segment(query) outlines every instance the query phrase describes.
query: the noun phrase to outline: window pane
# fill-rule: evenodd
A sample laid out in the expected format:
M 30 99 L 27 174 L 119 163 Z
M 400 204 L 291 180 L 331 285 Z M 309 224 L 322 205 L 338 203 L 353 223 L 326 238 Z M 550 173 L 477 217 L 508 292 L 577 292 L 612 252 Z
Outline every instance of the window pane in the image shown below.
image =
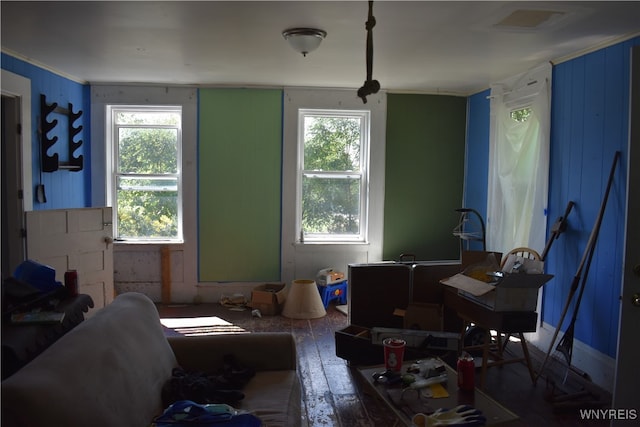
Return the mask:
M 359 234 L 360 230 L 360 180 L 350 178 L 332 178 L 303 176 L 302 227 L 305 234 L 321 233 L 326 234 Z
M 118 133 L 119 146 L 118 173 L 152 174 L 177 173 L 177 167 L 178 133 L 177 129 L 147 128 L 119 128 Z
M 180 125 L 180 116 L 181 116 L 179 112 L 165 112 L 147 111 L 143 112 L 129 111 L 118 111 L 116 114 L 116 124 L 141 125 Z
M 530 107 L 524 108 L 516 110 L 511 111 L 510 114 L 511 119 L 518 122 L 524 122 L 528 120 L 531 115 L 532 111 L 533 110 Z
M 161 238 L 176 237 L 178 232 L 178 186 L 177 178 L 149 179 L 140 179 L 119 177 L 117 188 L 117 206 L 118 238 L 125 238 L 139 237 L 146 238 Z
M 336 117 L 304 116 L 304 169 L 309 170 L 334 171 L 360 171 L 360 163 L 361 119 L 357 117 Z

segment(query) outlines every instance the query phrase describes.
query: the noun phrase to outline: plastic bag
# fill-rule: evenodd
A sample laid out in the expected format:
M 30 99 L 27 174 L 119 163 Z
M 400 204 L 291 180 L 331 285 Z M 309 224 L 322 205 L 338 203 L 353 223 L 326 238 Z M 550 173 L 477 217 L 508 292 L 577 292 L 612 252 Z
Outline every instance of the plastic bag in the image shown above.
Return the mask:
M 495 277 L 489 274 L 500 270 L 500 266 L 495 254 L 490 252 L 483 261 L 473 264 L 469 265 L 463 272 L 464 275 L 468 276 L 481 281 L 488 283 L 495 281 Z

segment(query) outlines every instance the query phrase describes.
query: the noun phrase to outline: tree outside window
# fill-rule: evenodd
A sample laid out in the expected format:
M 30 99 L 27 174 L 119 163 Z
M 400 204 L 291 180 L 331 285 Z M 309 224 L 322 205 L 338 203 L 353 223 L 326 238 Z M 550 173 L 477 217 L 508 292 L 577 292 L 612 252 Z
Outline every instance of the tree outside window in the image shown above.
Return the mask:
M 129 107 L 112 108 L 112 134 L 114 151 L 113 168 L 113 201 L 115 216 L 114 232 L 118 240 L 180 240 L 182 236 L 180 198 L 180 182 L 181 112 L 180 108 Z
M 366 171 L 368 132 L 368 116 L 367 112 L 333 111 L 313 111 L 307 110 L 300 113 L 301 166 L 300 171 L 301 190 L 300 205 L 300 239 L 305 242 L 322 241 L 361 241 L 365 240 L 366 204 Z
M 522 108 L 514 110 L 511 111 L 510 115 L 511 119 L 515 121 L 520 123 L 525 122 L 528 120 L 532 113 L 532 111 L 531 107 L 525 107 L 527 108 Z

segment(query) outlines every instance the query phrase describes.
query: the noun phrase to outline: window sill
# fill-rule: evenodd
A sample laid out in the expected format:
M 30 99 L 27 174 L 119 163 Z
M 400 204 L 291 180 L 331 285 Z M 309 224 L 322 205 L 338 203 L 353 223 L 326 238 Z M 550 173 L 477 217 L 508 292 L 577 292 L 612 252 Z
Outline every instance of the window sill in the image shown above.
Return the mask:
M 156 247 L 170 246 L 174 248 L 178 249 L 184 246 L 184 241 L 163 241 L 159 240 L 153 241 L 144 241 L 122 240 L 115 240 L 114 243 L 114 248 L 131 249 L 135 248 L 139 248 L 142 250 L 149 250 L 149 248 Z
M 297 241 L 292 244 L 296 247 L 315 246 L 369 246 L 370 244 L 369 242 L 355 241 L 345 241 L 341 242 L 333 241 L 305 241 L 303 242 Z

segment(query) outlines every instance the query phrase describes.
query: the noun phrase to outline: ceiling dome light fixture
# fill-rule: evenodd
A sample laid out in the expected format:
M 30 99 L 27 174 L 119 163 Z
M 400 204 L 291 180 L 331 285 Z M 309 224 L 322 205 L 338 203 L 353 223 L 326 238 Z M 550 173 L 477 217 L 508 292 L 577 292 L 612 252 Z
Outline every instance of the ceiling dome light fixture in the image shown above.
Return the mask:
M 294 28 L 283 31 L 282 36 L 288 41 L 292 48 L 304 56 L 318 48 L 322 41 L 327 35 L 326 31 L 310 28 Z

